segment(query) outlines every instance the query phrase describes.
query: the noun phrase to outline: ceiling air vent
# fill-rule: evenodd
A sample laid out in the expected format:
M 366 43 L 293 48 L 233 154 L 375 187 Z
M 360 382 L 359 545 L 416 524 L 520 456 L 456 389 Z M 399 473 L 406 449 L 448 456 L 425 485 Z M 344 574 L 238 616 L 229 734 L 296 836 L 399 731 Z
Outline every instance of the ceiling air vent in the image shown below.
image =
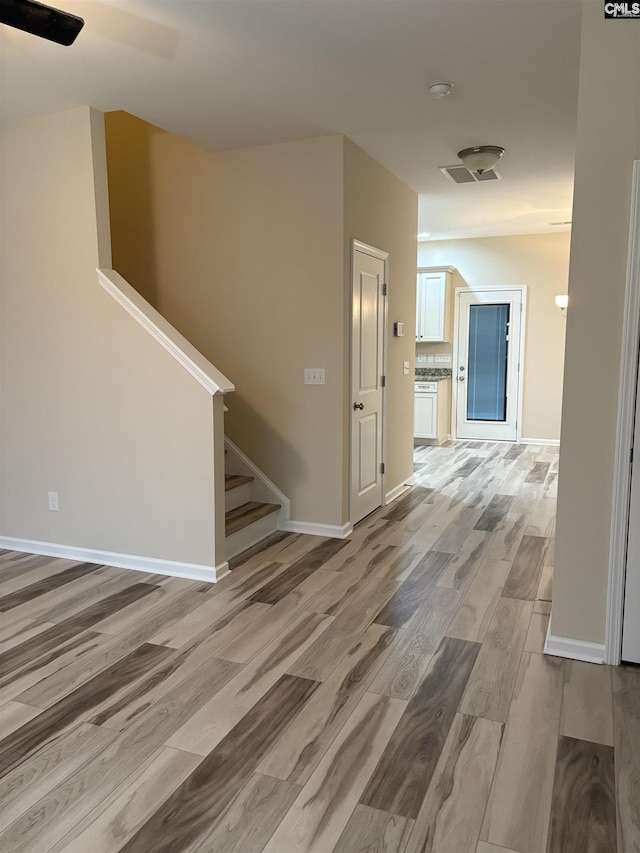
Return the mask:
M 471 171 L 461 164 L 439 167 L 441 172 L 450 180 L 456 184 L 460 184 L 501 180 L 502 176 L 495 168 L 486 170 L 481 174 Z

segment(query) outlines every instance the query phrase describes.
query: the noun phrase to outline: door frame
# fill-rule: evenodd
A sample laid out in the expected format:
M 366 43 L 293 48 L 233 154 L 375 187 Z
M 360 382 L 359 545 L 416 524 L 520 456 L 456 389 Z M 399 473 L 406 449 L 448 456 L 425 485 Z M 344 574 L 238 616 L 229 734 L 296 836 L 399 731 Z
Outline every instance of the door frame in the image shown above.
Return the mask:
M 520 291 L 522 308 L 521 315 L 520 343 L 518 355 L 519 362 L 518 373 L 518 388 L 516 438 L 515 442 L 509 442 L 518 444 L 522 443 L 523 386 L 527 304 L 527 285 L 499 285 L 497 286 L 465 287 L 456 287 L 454 295 L 453 341 L 452 354 L 451 434 L 454 439 L 457 434 L 457 380 L 456 376 L 459 350 L 459 324 L 460 302 L 459 297 L 461 293 L 480 292 Z M 505 441 L 505 439 L 495 439 Z
M 636 398 L 638 387 L 638 356 L 640 349 L 640 160 L 634 160 L 633 168 L 629 247 L 623 326 L 615 460 L 614 469 L 612 514 L 610 539 L 604 660 L 606 664 L 617 665 L 621 664 L 624 599 L 624 590 L 626 577 L 630 490 L 631 486 L 631 453 L 633 444 Z
M 383 297 L 383 339 L 382 343 L 383 353 L 382 357 L 384 376 L 387 377 L 388 325 L 389 257 L 389 253 L 352 238 L 351 243 L 351 263 L 349 301 L 349 378 L 347 403 L 347 426 L 349 439 L 348 494 L 349 498 L 348 507 L 349 528 L 353 529 L 352 500 L 353 446 L 351 424 L 351 406 L 353 387 L 353 294 L 355 263 L 355 256 L 358 251 L 383 261 L 384 265 L 384 283 L 386 287 L 386 293 Z M 386 434 L 387 430 L 386 419 L 386 380 L 382 390 L 382 410 L 381 414 L 382 426 L 382 436 L 381 459 L 384 468 L 381 477 L 381 501 L 380 506 L 386 506 Z

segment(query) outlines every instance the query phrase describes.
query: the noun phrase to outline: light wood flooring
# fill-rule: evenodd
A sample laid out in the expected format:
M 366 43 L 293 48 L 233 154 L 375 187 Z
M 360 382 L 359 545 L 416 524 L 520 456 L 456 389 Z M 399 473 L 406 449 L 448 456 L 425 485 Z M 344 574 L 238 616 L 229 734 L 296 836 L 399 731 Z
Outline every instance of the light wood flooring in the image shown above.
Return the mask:
M 266 547 L 237 559 L 232 574 L 213 587 L 189 581 L 7 552 L 0 555 L 0 849 L 5 853 L 424 853 L 629 853 L 640 851 L 640 669 L 597 666 L 542 655 L 550 608 L 558 458 L 557 448 L 458 441 L 415 451 L 416 487 L 360 524 L 348 541 L 280 534 Z

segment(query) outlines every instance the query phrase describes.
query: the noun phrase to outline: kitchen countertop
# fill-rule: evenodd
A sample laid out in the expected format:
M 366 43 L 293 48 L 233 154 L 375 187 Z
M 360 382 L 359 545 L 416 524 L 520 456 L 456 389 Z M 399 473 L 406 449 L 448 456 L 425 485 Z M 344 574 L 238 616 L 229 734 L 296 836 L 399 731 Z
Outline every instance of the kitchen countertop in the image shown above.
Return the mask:
M 452 368 L 415 368 L 415 382 L 421 382 L 427 381 L 436 382 L 452 378 Z

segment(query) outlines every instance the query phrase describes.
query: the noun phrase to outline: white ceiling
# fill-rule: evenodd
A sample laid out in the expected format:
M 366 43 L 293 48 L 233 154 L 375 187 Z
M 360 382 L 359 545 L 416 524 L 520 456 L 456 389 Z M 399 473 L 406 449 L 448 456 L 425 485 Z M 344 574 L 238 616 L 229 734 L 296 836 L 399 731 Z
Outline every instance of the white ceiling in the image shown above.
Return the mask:
M 547 223 L 571 219 L 581 5 L 579 0 L 50 0 L 53 4 L 85 17 L 86 25 L 74 46 L 65 48 L 2 26 L 1 93 L 2 115 L 12 117 L 90 104 L 104 111 L 123 109 L 213 150 L 283 141 L 336 132 L 345 134 L 420 194 L 419 230 L 431 232 L 431 239 L 561 231 Z M 501 145 L 507 150 L 499 166 L 502 182 L 454 186 L 437 169 L 457 162 L 456 151 L 477 144 Z M 453 94 L 438 101 L 428 96 L 426 83 L 440 78 L 454 81 Z

